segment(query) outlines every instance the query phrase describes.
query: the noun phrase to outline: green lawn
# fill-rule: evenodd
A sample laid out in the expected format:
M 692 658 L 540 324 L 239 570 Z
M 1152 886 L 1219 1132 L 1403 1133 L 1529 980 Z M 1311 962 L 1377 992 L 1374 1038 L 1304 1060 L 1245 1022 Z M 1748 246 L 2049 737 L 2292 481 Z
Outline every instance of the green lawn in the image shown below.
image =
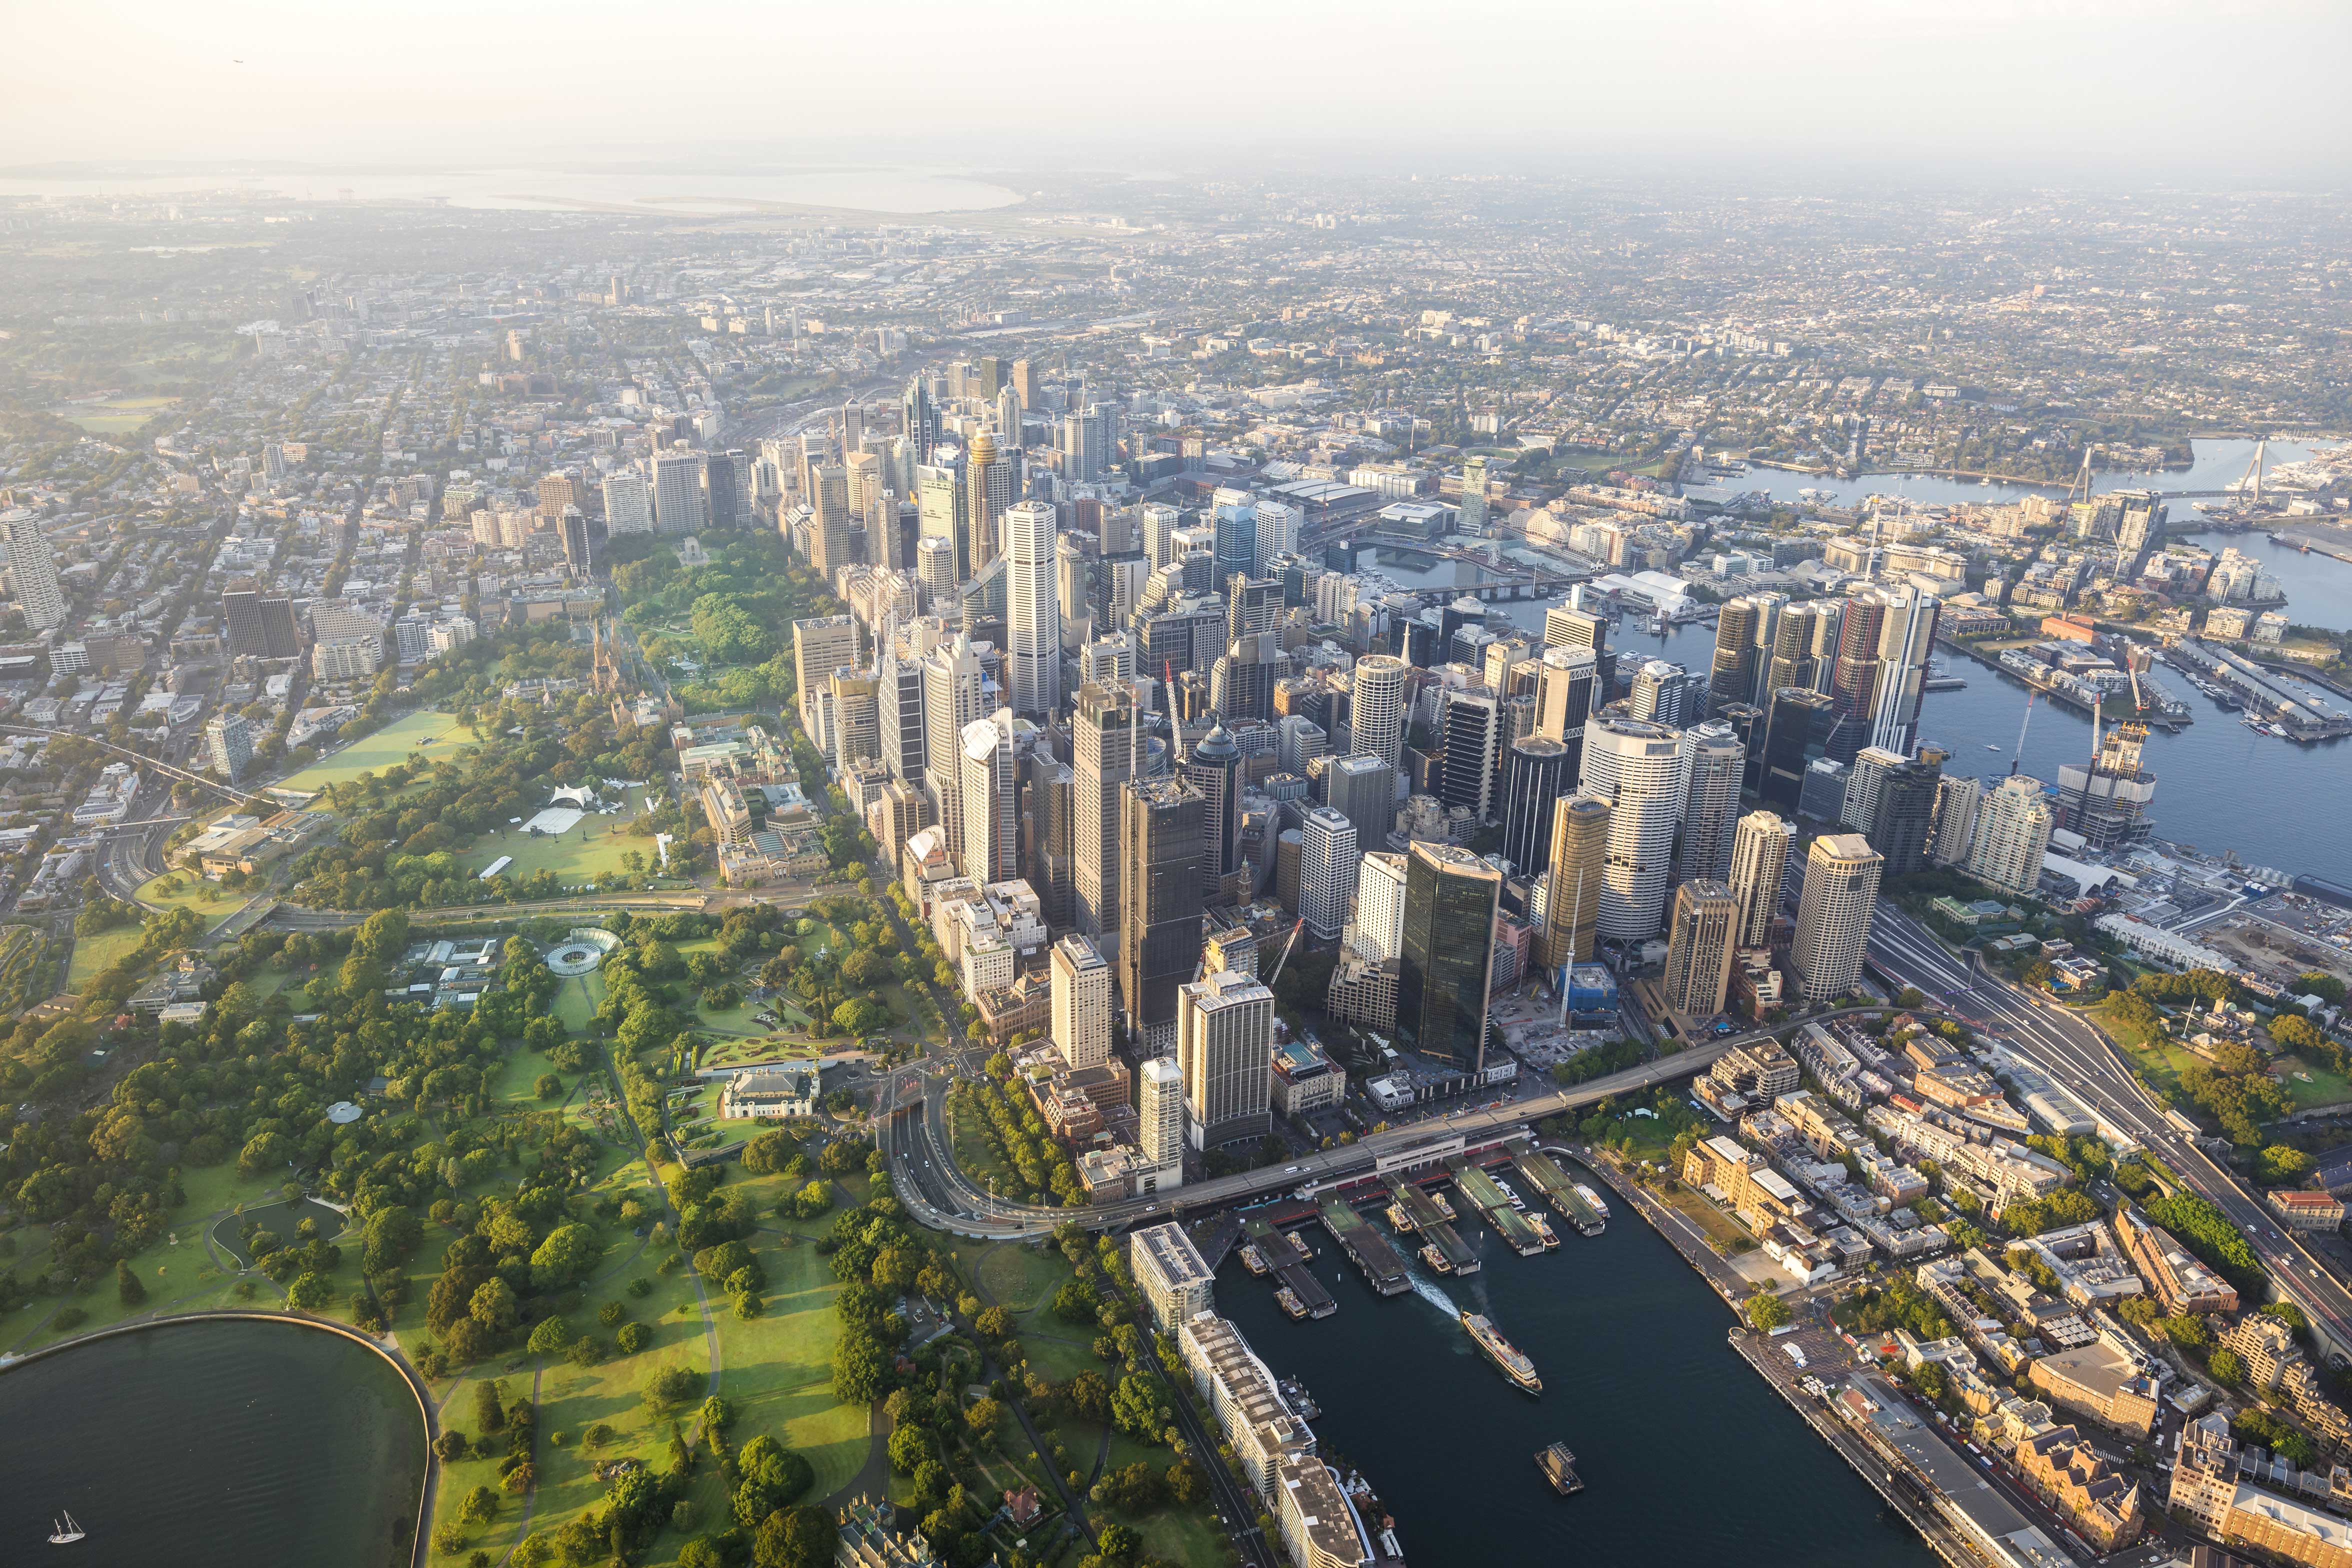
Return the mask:
M 405 760 L 411 752 L 422 751 L 428 759 L 438 761 L 455 754 L 459 743 L 473 740 L 453 716 L 433 710 L 411 713 L 282 782 L 285 788 L 313 793 L 328 784 L 351 780 L 364 772 L 381 773 L 384 768 Z
M 604 995 L 604 983 L 600 973 L 593 972 L 586 975 L 564 980 L 551 1010 L 571 1033 L 582 1033 L 589 1028 Z
M 192 909 L 210 925 L 215 925 L 243 907 L 252 895 L 246 891 L 227 891 L 192 871 L 171 871 L 152 879 L 138 889 L 136 898 L 141 903 L 170 909 Z
M 106 970 L 138 947 L 143 938 L 140 926 L 134 923 L 76 938 L 64 989 L 78 994 L 88 981 Z
M 638 809 L 643 792 L 631 790 L 628 813 L 615 816 L 588 815 L 561 837 L 528 834 L 519 826 L 503 826 L 479 837 L 460 859 L 467 870 L 478 872 L 502 857 L 512 860 L 503 874 L 519 879 L 548 869 L 568 883 L 596 881 L 625 873 L 627 857 L 634 852 L 648 864 L 656 861 L 653 839 L 624 831 Z
M 2282 1056 L 2277 1064 L 2281 1081 L 2295 1110 L 2352 1102 L 2352 1079 L 2324 1066 L 2295 1055 Z

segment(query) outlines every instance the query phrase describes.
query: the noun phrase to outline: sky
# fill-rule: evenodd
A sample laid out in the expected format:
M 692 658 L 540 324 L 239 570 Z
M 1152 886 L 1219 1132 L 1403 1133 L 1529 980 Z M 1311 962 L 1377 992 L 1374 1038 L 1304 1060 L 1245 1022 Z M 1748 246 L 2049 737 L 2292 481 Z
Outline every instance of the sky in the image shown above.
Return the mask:
M 0 31 L 19 66 L 0 102 L 0 167 L 101 161 L 278 160 L 319 166 L 657 163 L 709 171 L 776 163 L 887 162 L 969 170 L 1074 167 L 1207 173 L 1265 166 L 1444 173 L 1642 169 L 1807 177 L 1858 172 L 2010 181 L 2330 184 L 2352 174 L 2352 138 L 2341 131 L 2341 80 L 2352 62 L 2352 3 L 2342 0 L 1496 0 L 1469 6 L 1371 0 L 1189 0 L 1181 6 L 1083 0 L 793 5 L 626 0 L 79 0 L 63 6 L 16 0 Z

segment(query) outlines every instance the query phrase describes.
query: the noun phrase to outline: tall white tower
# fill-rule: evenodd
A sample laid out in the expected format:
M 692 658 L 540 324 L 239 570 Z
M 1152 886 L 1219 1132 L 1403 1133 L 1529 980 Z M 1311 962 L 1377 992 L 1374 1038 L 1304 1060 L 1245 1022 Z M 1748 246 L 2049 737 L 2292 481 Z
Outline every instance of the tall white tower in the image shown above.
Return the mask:
M 1344 815 L 1325 805 L 1307 810 L 1303 820 L 1299 879 L 1299 914 L 1318 941 L 1328 942 L 1339 937 L 1346 924 L 1349 895 L 1356 879 L 1358 858 L 1355 826 Z
M 34 512 L 22 507 L 0 513 L 0 551 L 5 551 L 5 568 L 13 581 L 16 599 L 31 626 L 41 631 L 63 626 L 68 616 L 52 548 L 39 531 Z
M 1655 936 L 1663 927 L 1681 791 L 1678 731 L 1645 721 L 1611 718 L 1589 723 L 1581 757 L 1581 792 L 1608 801 L 1612 805 L 1595 929 L 1603 939 L 1639 942 Z
M 1358 659 L 1353 669 L 1353 691 L 1350 717 L 1353 754 L 1378 756 L 1393 769 L 1401 767 L 1405 713 L 1404 692 L 1409 666 L 1401 658 L 1385 655 L 1369 655 Z
M 951 645 L 935 649 L 921 659 L 925 731 L 926 781 L 934 802 L 950 856 L 961 865 L 964 849 L 961 752 L 963 732 L 970 724 L 985 718 L 982 668 L 968 637 L 960 632 Z
M 1026 716 L 1049 717 L 1059 708 L 1060 624 L 1054 578 L 1055 557 L 1055 510 L 1049 502 L 1025 501 L 1007 509 L 1003 519 L 1008 563 L 1008 672 L 1013 710 Z
M 1109 966 L 1093 942 L 1082 934 L 1070 933 L 1053 944 L 1051 959 L 1051 1015 L 1053 1041 L 1072 1068 L 1080 1069 L 1099 1067 L 1108 1060 L 1111 1044 L 1111 977 Z

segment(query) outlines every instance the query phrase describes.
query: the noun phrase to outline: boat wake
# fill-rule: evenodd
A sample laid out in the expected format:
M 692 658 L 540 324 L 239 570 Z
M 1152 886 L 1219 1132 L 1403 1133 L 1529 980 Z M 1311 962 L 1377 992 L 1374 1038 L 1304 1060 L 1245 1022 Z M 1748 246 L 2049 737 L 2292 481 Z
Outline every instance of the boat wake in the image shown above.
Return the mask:
M 1409 1270 L 1409 1277 L 1413 1292 L 1440 1310 L 1449 1322 L 1458 1322 L 1461 1310 L 1444 1289 L 1417 1270 Z

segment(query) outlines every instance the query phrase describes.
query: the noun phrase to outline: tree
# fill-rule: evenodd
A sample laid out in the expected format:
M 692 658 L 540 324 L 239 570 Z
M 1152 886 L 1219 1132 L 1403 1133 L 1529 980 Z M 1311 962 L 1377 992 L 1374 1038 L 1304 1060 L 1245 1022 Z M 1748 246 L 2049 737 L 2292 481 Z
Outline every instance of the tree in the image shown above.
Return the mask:
M 656 1370 L 648 1377 L 643 1394 L 645 1403 L 651 1408 L 662 1410 L 682 1405 L 694 1397 L 704 1384 L 703 1375 L 685 1367 L 673 1365 Z
M 2240 1356 L 2225 1347 L 2213 1352 L 2208 1363 L 2209 1372 L 2219 1381 L 2231 1385 L 2242 1383 L 2245 1374 L 2245 1369 Z
M 562 1098 L 565 1088 L 561 1078 L 552 1072 L 537 1076 L 533 1089 L 537 1098 L 542 1100 L 554 1100 Z
M 502 1335 L 515 1328 L 520 1313 L 520 1305 L 511 1289 L 504 1279 L 494 1276 L 477 1289 L 469 1301 L 468 1315 L 494 1334 Z
M 1777 1295 L 1768 1291 L 1759 1291 L 1747 1302 L 1747 1312 L 1752 1325 L 1758 1330 L 1767 1331 L 1787 1325 L 1791 1321 L 1791 1314 L 1786 1302 Z
M 768 1515 L 753 1535 L 751 1562 L 754 1568 L 829 1568 L 835 1561 L 839 1533 L 832 1513 L 818 1506 L 802 1505 Z
M 748 1142 L 741 1157 L 741 1163 L 747 1173 L 757 1174 L 777 1173 L 782 1171 L 786 1163 L 800 1153 L 800 1145 L 791 1133 L 780 1128 L 760 1133 Z
M 911 1475 L 925 1462 L 935 1457 L 929 1434 L 922 1428 L 909 1422 L 901 1422 L 893 1431 L 888 1442 L 888 1458 L 894 1472 L 903 1475 Z
M 2282 1185 L 2300 1181 L 2309 1174 L 2315 1164 L 2312 1155 L 2290 1146 L 2273 1144 L 2263 1149 L 2259 1159 L 2259 1178 L 2266 1184 Z
M 559 1289 L 585 1276 L 601 1258 L 603 1248 L 592 1228 L 577 1223 L 557 1226 L 540 1246 L 530 1258 L 533 1285 L 542 1290 Z
M 503 1386 L 495 1380 L 476 1383 L 474 1393 L 477 1425 L 486 1435 L 504 1430 L 506 1424 Z
M 533 1354 L 551 1355 L 561 1353 L 571 1341 L 570 1329 L 560 1316 L 551 1316 L 533 1327 L 526 1346 Z
M 145 1302 L 148 1293 L 142 1282 L 128 1260 L 117 1264 L 117 1283 L 120 1300 L 124 1306 L 134 1308 Z

